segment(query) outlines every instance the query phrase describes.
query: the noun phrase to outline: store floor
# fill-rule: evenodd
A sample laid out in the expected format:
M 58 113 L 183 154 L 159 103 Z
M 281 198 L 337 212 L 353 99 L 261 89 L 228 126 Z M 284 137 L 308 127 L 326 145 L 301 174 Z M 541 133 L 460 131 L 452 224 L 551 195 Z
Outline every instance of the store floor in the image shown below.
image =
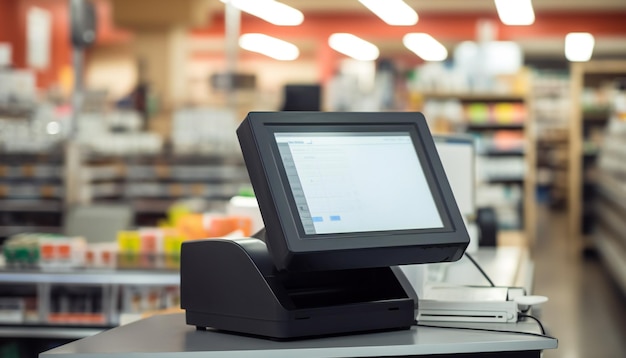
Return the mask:
M 549 300 L 542 309 L 541 318 L 549 333 L 559 339 L 559 349 L 544 351 L 544 358 L 626 357 L 626 298 L 608 274 L 599 258 L 593 255 L 583 255 L 572 248 L 567 235 L 566 214 L 559 212 L 553 212 L 541 207 L 538 226 L 538 240 L 532 253 L 535 264 L 535 279 L 534 290 L 535 294 L 547 296 Z

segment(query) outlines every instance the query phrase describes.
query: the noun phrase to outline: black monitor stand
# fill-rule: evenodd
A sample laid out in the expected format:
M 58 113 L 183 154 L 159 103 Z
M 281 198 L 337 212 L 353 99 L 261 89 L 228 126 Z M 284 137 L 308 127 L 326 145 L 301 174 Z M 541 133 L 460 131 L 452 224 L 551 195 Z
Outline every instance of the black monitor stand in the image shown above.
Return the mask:
M 416 297 L 406 278 L 397 267 L 385 267 L 327 271 L 297 272 L 277 271 L 265 243 L 257 238 L 240 239 L 210 239 L 183 243 L 181 254 L 181 306 L 186 312 L 186 323 L 201 329 L 210 328 L 277 339 L 290 339 L 383 330 L 408 329 L 415 321 L 414 309 Z

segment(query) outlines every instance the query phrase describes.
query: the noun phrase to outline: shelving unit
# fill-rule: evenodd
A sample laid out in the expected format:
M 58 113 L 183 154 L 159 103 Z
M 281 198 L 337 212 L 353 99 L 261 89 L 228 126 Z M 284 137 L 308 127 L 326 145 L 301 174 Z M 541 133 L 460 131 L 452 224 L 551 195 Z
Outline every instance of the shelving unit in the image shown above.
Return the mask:
M 91 335 L 105 329 L 118 325 L 120 314 L 129 310 L 128 302 L 121 302 L 129 295 L 123 291 L 129 288 L 146 287 L 167 287 L 178 288 L 180 283 L 179 273 L 172 271 L 114 271 L 74 270 L 70 272 L 14 271 L 1 270 L 0 275 L 0 290 L 5 294 L 18 288 L 19 293 L 27 292 L 33 296 L 21 297 L 14 295 L 9 297 L 15 299 L 30 299 L 35 303 L 34 312 L 14 312 L 23 320 L 17 321 L 15 316 L 8 315 L 5 310 L 0 317 L 0 337 L 31 338 L 55 338 L 74 339 Z M 55 289 L 59 287 L 67 287 L 81 289 L 89 288 L 97 290 L 100 294 L 101 307 L 92 307 L 94 313 L 86 312 L 62 312 L 68 319 L 64 321 L 59 319 L 58 307 L 63 305 L 53 301 Z M 96 322 L 83 319 L 88 316 L 102 316 L 103 320 Z M 77 301 L 75 297 L 70 299 Z
M 35 231 L 58 232 L 61 228 L 63 217 L 63 209 L 64 189 L 63 172 L 64 158 L 60 153 L 34 154 L 0 153 L 0 240 L 4 240 L 10 235 L 25 231 Z
M 81 169 L 83 201 L 87 203 L 99 203 L 113 201 L 127 203 L 135 210 L 135 225 L 155 225 L 159 218 L 163 218 L 169 206 L 177 200 L 188 198 L 201 198 L 211 206 L 219 207 L 241 191 L 241 189 L 249 186 L 249 177 L 241 156 L 182 155 L 162 154 L 164 155 L 117 157 L 102 157 L 96 156 L 88 157 Z
M 534 70 L 531 91 L 537 135 L 537 174 L 538 200 L 548 205 L 554 209 L 566 209 L 568 194 L 568 181 L 569 131 L 568 127 L 572 101 L 570 97 L 570 74 L 565 70 L 544 70 Z
M 600 215 L 594 214 L 594 208 L 592 204 L 596 195 L 598 171 L 597 160 L 599 150 L 603 145 L 603 139 L 607 123 L 611 115 L 611 106 L 615 80 L 626 76 L 626 61 L 593 61 L 584 63 L 571 63 L 571 97 L 573 101 L 569 130 L 569 177 L 568 181 L 569 189 L 568 202 L 569 232 L 575 246 L 579 249 L 591 248 L 588 236 L 593 232 L 595 221 Z
M 600 255 L 609 271 L 626 295 L 626 224 L 623 219 L 626 215 L 626 169 L 624 165 L 626 158 L 626 80 L 621 92 L 621 98 L 610 116 L 608 127 L 601 150 L 598 157 L 598 174 L 596 180 L 596 196 L 593 207 L 597 215 L 596 223 L 592 237 L 591 243 Z
M 419 94 L 427 108 L 429 100 L 453 106 L 430 119 L 436 121 L 433 131 L 438 131 L 442 119 L 447 122 L 443 127 L 450 131 L 470 133 L 477 138 L 477 176 L 477 206 L 492 206 L 498 215 L 500 229 L 524 230 L 529 243 L 533 243 L 535 235 L 535 136 L 532 103 L 525 95 L 493 93 L 432 93 L 424 92 Z

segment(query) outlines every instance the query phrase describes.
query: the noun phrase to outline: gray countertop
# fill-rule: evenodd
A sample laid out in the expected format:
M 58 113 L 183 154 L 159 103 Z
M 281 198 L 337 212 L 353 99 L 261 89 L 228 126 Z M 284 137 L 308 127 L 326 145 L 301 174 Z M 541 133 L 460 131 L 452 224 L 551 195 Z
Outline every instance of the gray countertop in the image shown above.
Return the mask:
M 479 331 L 450 328 L 414 327 L 407 330 L 311 339 L 282 342 L 212 331 L 198 331 L 192 326 L 186 325 L 183 313 L 155 316 L 91 336 L 42 353 L 40 358 L 81 357 L 85 358 L 114 357 L 236 357 L 297 357 L 394 356 L 508 351 L 531 351 L 557 348 L 557 339 L 516 333 Z M 533 321 L 514 324 L 474 324 L 475 327 L 499 330 L 530 332 L 538 333 L 538 327 Z

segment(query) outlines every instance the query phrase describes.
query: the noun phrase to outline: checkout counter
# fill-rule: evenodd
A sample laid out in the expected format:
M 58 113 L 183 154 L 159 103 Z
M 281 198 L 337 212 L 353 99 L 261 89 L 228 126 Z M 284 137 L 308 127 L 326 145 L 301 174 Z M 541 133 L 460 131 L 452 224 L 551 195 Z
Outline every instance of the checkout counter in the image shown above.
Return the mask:
M 376 356 L 475 357 L 540 357 L 542 350 L 557 348 L 557 340 L 543 333 L 539 322 L 515 319 L 508 322 L 453 321 L 417 320 L 410 324 L 417 315 L 411 317 L 411 307 L 408 308 L 409 327 L 400 330 L 369 332 L 346 335 L 311 336 L 304 339 L 269 339 L 251 335 L 244 330 L 226 333 L 212 328 L 220 326 L 190 322 L 190 307 L 194 315 L 224 315 L 223 311 L 208 306 L 206 312 L 198 309 L 196 289 L 198 284 L 185 287 L 185 250 L 184 243 L 181 272 L 181 294 L 186 314 L 180 313 L 155 316 L 91 336 L 42 353 L 40 358 L 136 357 L 259 357 L 367 357 Z M 371 136 L 376 136 L 377 152 L 382 144 L 408 151 L 425 151 L 428 156 L 420 156 L 423 168 L 434 169 L 433 178 L 427 180 L 433 193 L 443 196 L 435 198 L 440 215 L 448 215 L 440 226 L 426 226 L 422 228 L 385 231 L 383 247 L 391 242 L 398 246 L 391 251 L 396 255 L 390 259 L 398 261 L 387 265 L 423 264 L 437 261 L 425 271 L 423 265 L 405 266 L 405 276 L 419 295 L 424 284 L 437 283 L 449 285 L 486 286 L 485 279 L 471 261 L 465 258 L 447 259 L 428 261 L 434 251 L 416 261 L 406 262 L 402 250 L 432 249 L 432 245 L 422 239 L 431 233 L 451 243 L 444 249 L 462 247 L 462 253 L 469 242 L 468 234 L 461 229 L 464 225 L 446 180 L 433 143 L 428 137 L 424 121 L 409 114 L 392 114 L 389 119 L 402 124 L 392 135 L 380 132 L 380 114 L 374 114 L 366 118 L 361 114 L 342 114 L 341 122 L 320 117 L 320 123 L 313 117 L 326 115 L 308 113 L 305 123 L 316 123 L 311 128 L 316 130 L 300 129 L 295 133 L 279 133 L 272 137 L 250 140 L 246 143 L 269 143 L 277 139 L 283 161 L 287 158 L 298 166 L 298 152 L 287 146 L 296 145 L 311 145 L 303 158 L 307 159 L 317 154 L 315 144 L 333 141 L 334 149 L 338 148 L 337 140 L 357 132 L 352 140 L 360 143 Z M 522 288 L 527 295 L 531 292 L 533 267 L 526 250 L 523 246 L 482 247 L 472 251 L 477 262 L 497 286 Z M 353 239 L 344 239 L 341 232 L 329 231 L 333 240 L 342 239 L 341 243 L 356 243 L 346 251 L 368 259 L 360 261 L 353 267 L 343 267 L 351 262 L 339 260 L 318 260 L 313 263 L 328 265 L 335 263 L 338 267 L 323 267 L 315 269 L 351 269 L 386 258 L 373 251 L 369 256 L 369 243 L 360 246 L 360 241 Z M 303 269 L 298 264 L 309 264 L 317 257 L 305 255 L 319 255 L 320 250 L 328 250 L 329 258 L 334 258 L 337 242 L 329 240 L 327 247 L 315 242 L 322 249 L 294 252 L 302 256 L 295 258 L 287 254 L 283 256 L 273 255 L 278 268 L 288 269 L 280 272 L 288 274 Z M 276 230 L 287 225 L 283 220 L 286 213 L 295 217 L 287 223 L 297 222 L 299 210 L 281 211 L 282 215 L 271 212 L 274 208 L 268 198 L 278 192 L 278 187 L 267 188 L 255 185 L 255 192 L 267 194 L 257 196 L 264 199 L 259 202 L 264 218 L 276 219 L 268 225 Z M 283 115 L 276 118 L 267 114 L 260 114 L 257 121 L 246 120 L 250 125 L 248 136 L 256 135 L 255 130 L 259 129 L 259 136 L 266 135 L 272 130 L 279 131 L 295 126 L 290 116 Z M 344 123 L 357 120 L 359 125 L 352 126 L 340 133 L 320 139 L 316 137 L 302 139 L 302 133 L 312 133 L 320 137 L 320 124 Z M 259 155 L 262 163 L 277 161 L 276 150 L 269 147 L 253 153 Z M 293 246 L 294 234 L 301 231 L 293 230 L 289 236 L 275 230 L 270 238 L 275 241 L 278 234 L 283 234 L 285 241 Z M 197 270 L 201 266 L 195 265 L 187 274 L 215 275 L 214 270 Z M 405 247 L 408 238 L 399 238 L 393 235 L 404 235 L 408 232 L 419 233 L 415 238 L 411 237 L 413 244 Z M 254 186 L 255 180 L 254 175 L 266 171 L 254 162 L 256 170 L 249 172 Z M 381 229 L 376 229 L 370 239 L 367 232 L 359 234 L 372 240 L 379 240 Z M 316 220 L 309 220 L 310 236 L 317 233 Z M 274 246 L 274 252 L 285 253 L 291 246 Z M 252 293 L 246 300 L 245 305 L 255 305 L 255 297 Z M 280 181 L 264 179 L 261 184 L 275 186 Z M 297 187 L 307 196 L 307 188 L 298 181 Z M 254 149 L 242 147 L 246 163 L 250 169 L 246 152 Z M 211 287 L 212 293 L 233 285 L 229 283 L 224 287 Z M 185 304 L 185 292 L 196 301 Z M 349 322 L 350 326 L 366 325 L 370 322 Z M 354 320 L 366 319 L 367 315 L 353 315 Z M 368 162 L 363 158 L 352 158 L 351 162 Z M 265 241 L 270 245 L 280 245 L 286 242 Z M 295 243 L 301 244 L 307 240 L 306 234 Z M 364 121 L 371 125 L 372 131 L 365 130 Z M 342 154 L 359 155 L 364 151 L 356 152 L 351 151 Z M 272 199 L 284 200 L 290 195 L 283 195 Z M 328 240 L 328 235 L 314 238 L 318 240 Z M 284 204 L 286 208 L 295 205 L 287 200 Z M 285 177 L 284 173 L 276 173 L 276 178 Z M 367 200 L 367 192 L 358 197 Z M 354 261 L 354 257 L 347 254 L 346 259 Z M 432 227 L 439 227 L 444 229 L 432 231 Z M 224 274 L 229 270 L 225 268 L 218 274 Z M 293 178 L 302 173 L 290 173 Z M 406 130 L 407 135 L 398 138 Z M 397 200 L 406 200 L 400 195 Z M 406 156 L 412 160 L 418 157 Z M 439 186 L 437 190 L 432 190 L 434 186 Z M 256 253 L 249 251 L 250 257 Z M 238 319 L 234 315 L 228 319 Z
M 428 322 L 427 326 L 417 326 L 408 330 L 280 342 L 241 335 L 226 334 L 215 331 L 198 331 L 192 326 L 186 325 L 183 312 L 155 316 L 91 336 L 51 350 L 41 354 L 40 358 L 136 357 L 190 358 L 201 357 L 359 357 L 386 356 L 463 357 L 541 357 L 541 350 L 557 348 L 557 339 L 542 336 L 537 323 L 530 321 L 510 323 Z M 527 250 L 518 246 L 503 246 L 499 247 L 480 248 L 473 256 L 497 285 L 532 285 L 532 265 Z M 457 283 L 483 285 L 484 279 L 468 260 L 460 260 L 442 269 L 436 268 L 443 283 Z

